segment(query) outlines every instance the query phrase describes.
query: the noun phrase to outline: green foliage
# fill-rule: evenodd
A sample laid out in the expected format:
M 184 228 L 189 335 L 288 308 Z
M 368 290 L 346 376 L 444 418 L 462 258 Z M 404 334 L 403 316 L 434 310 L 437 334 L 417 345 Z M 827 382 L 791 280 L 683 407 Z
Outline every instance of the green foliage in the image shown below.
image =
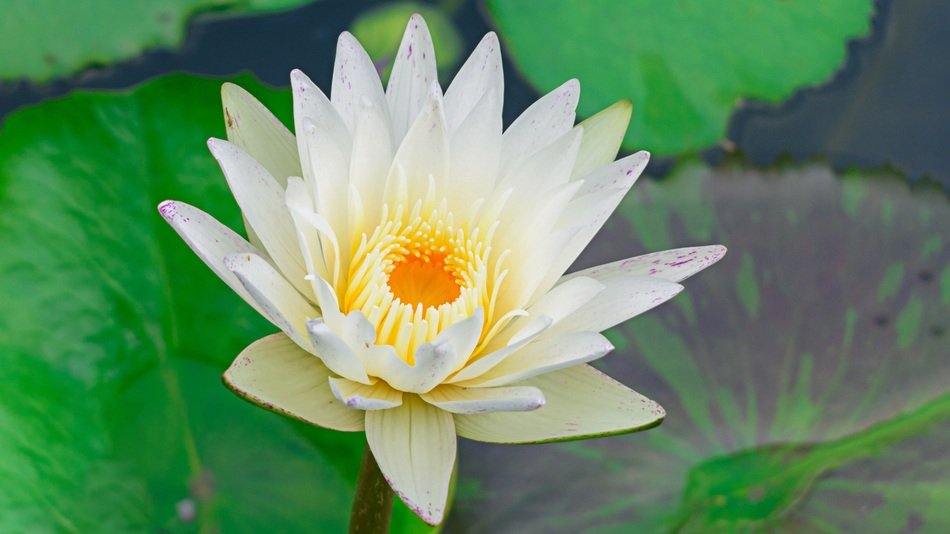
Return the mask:
M 687 289 L 672 301 L 608 333 L 618 350 L 595 365 L 666 407 L 668 417 L 659 428 L 643 434 L 534 449 L 500 451 L 473 445 L 461 452 L 460 487 L 480 489 L 458 505 L 457 524 L 520 532 L 595 530 L 599 532 L 660 532 L 840 531 L 921 529 L 928 532 L 948 531 L 950 459 L 945 452 L 950 429 L 950 368 L 946 359 L 950 304 L 941 294 L 939 277 L 950 267 L 950 246 L 941 237 L 950 223 L 947 195 L 935 189 L 912 189 L 894 175 L 840 177 L 819 166 L 767 173 L 684 164 L 662 181 L 642 179 L 582 258 L 582 265 L 592 265 L 654 249 L 718 242 L 731 248 L 724 260 L 684 283 Z M 855 181 L 860 181 L 862 195 L 853 195 Z
M 149 48 L 178 46 L 183 40 L 188 19 L 199 12 L 232 13 L 249 13 L 280 10 L 303 4 L 308 0 L 166 0 L 158 2 L 150 0 L 85 0 L 81 2 L 70 0 L 6 0 L 3 5 L 3 15 L 0 19 L 0 81 L 23 78 L 39 81 L 70 74 L 91 64 L 106 64 L 130 58 Z
M 209 271 L 157 214 L 156 204 L 169 197 L 197 204 L 234 228 L 240 228 L 240 214 L 205 143 L 208 136 L 224 136 L 218 81 L 171 75 L 120 95 L 80 93 L 9 115 L 0 133 L 0 347 L 0 377 L 5 389 L 0 411 L 0 532 L 166 531 L 183 532 L 342 531 L 345 527 L 365 437 L 311 427 L 248 405 L 223 387 L 219 375 L 244 346 L 274 330 Z M 286 119 L 290 113 L 290 97 L 246 78 L 238 81 Z M 430 532 L 400 503 L 394 521 L 402 531 Z
M 788 2 L 749 0 L 718 2 L 695 0 L 658 2 L 649 0 L 567 0 L 556 2 L 537 0 L 487 0 L 488 9 L 501 34 L 507 51 L 531 83 L 544 92 L 572 77 L 580 78 L 583 92 L 578 112 L 587 116 L 622 98 L 634 102 L 632 125 L 624 144 L 629 149 L 646 149 L 664 155 L 703 149 L 723 139 L 729 114 L 743 98 L 780 102 L 797 89 L 827 81 L 844 60 L 847 40 L 866 34 L 872 9 L 871 0 L 815 0 Z

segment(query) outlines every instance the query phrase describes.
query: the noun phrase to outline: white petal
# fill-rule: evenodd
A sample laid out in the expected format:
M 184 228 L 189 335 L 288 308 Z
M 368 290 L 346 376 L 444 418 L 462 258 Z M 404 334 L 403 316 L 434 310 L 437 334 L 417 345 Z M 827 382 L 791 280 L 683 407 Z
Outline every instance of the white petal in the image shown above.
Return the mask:
M 451 325 L 438 334 L 434 341 L 445 340 L 450 343 L 458 357 L 467 360 L 477 345 L 484 325 L 484 312 L 482 308 L 476 308 L 471 316 L 463 320 Z M 457 370 L 457 367 L 451 371 Z
M 331 91 L 331 101 L 350 132 L 354 131 L 358 114 L 364 99 L 368 100 L 376 109 L 389 110 L 378 74 L 372 61 L 358 41 L 348 32 L 343 32 L 338 39 Z
M 456 429 L 460 436 L 475 440 L 499 443 L 534 443 L 578 439 L 611 435 L 646 429 L 658 425 L 666 414 L 659 405 L 607 376 L 588 365 L 579 365 L 528 379 L 518 385 L 538 387 L 545 394 L 545 406 L 532 412 L 518 413 L 500 412 L 476 415 L 455 415 Z
M 507 345 L 499 347 L 489 344 L 486 348 L 485 354 L 470 362 L 462 369 L 449 379 L 446 383 L 456 383 L 472 379 L 480 376 L 491 369 L 510 355 L 536 338 L 552 325 L 552 318 L 543 315 L 536 318 L 528 325 L 515 333 Z
M 498 38 L 494 32 L 488 32 L 460 69 L 445 93 L 445 109 L 447 124 L 450 132 L 454 132 L 474 111 L 480 100 L 489 92 L 494 92 L 497 96 L 500 121 L 500 113 L 504 91 L 502 62 Z
M 595 298 L 605 289 L 604 284 L 591 278 L 583 277 L 576 277 L 555 287 L 531 304 L 526 310 L 526 314 L 512 320 L 505 329 L 493 338 L 488 347 L 493 350 L 503 343 L 510 344 L 520 336 L 519 332 L 529 327 L 532 322 L 536 323 L 539 317 L 548 317 L 548 326 L 558 323 Z
M 455 463 L 457 445 L 452 415 L 424 402 L 415 395 L 409 395 L 404 398 L 403 405 L 392 409 L 366 412 L 366 437 L 371 450 L 384 476 L 397 495 L 408 507 L 428 524 L 435 525 L 442 521 L 446 507 L 450 479 Z
M 656 278 L 621 276 L 601 277 L 593 277 L 605 285 L 605 289 L 595 298 L 591 300 L 548 330 L 544 336 L 548 336 L 570 331 L 585 331 L 600 332 L 647 311 L 672 298 L 684 288 L 679 284 Z
M 307 210 L 304 206 L 294 206 L 294 215 L 300 219 L 302 224 L 308 225 L 318 233 L 320 240 L 320 248 L 325 269 L 328 279 L 333 281 L 333 288 L 340 285 L 341 272 L 346 267 L 341 249 L 340 241 L 337 237 L 337 233 L 326 219 L 316 212 Z M 307 273 L 309 278 L 311 273 Z
M 308 76 L 298 69 L 294 69 L 291 73 L 291 81 L 294 111 L 294 121 L 295 129 L 298 133 L 303 130 L 305 119 L 310 121 L 329 133 L 339 144 L 344 153 L 349 154 L 351 150 L 350 133 L 342 118 L 323 92 Z M 306 145 L 303 139 L 297 138 L 297 149 L 301 156 L 306 156 Z M 301 167 L 305 173 L 311 162 L 307 161 Z M 302 176 L 300 173 L 293 176 Z
M 518 328 L 532 318 L 544 315 L 552 319 L 553 325 L 558 323 L 592 300 L 606 288 L 604 284 L 590 277 L 576 277 L 555 287 L 536 301 L 526 309 L 528 315 L 524 317 L 519 317 L 512 322 L 512 328 Z
M 578 80 L 572 79 L 552 91 L 537 101 L 518 117 L 504 133 L 502 152 L 501 173 L 505 174 L 514 168 L 522 161 L 570 130 L 574 124 L 576 106 L 579 98 L 580 86 Z
M 312 180 L 308 185 L 313 188 L 315 212 L 328 222 L 336 236 L 344 236 L 348 234 L 349 164 L 341 148 L 328 130 L 319 127 L 308 119 L 304 119 L 303 135 L 307 142 L 307 149 L 312 166 L 310 174 Z M 343 239 L 337 243 L 341 254 L 337 258 L 341 268 L 345 270 L 347 266 L 349 240 Z M 323 244 L 326 249 L 329 244 L 324 238 Z
M 340 330 L 343 328 L 344 314 L 340 311 L 337 296 L 328 282 L 324 279 L 320 277 L 311 277 L 316 291 L 316 299 L 324 320 L 332 330 Z
M 580 178 L 614 161 L 626 133 L 631 118 L 632 106 L 629 100 L 621 100 L 578 124 L 577 128 L 584 128 L 584 137 L 572 175 L 572 179 Z
M 537 241 L 537 237 L 549 234 L 562 218 L 571 200 L 584 185 L 582 181 L 568 182 L 570 172 L 580 143 L 582 132 L 578 130 L 569 132 L 529 157 L 510 174 L 502 177 L 490 202 L 501 202 L 499 195 L 511 192 L 498 218 L 503 221 L 496 234 L 495 240 L 499 247 L 512 249 L 516 256 L 528 246 Z M 512 262 L 518 261 L 513 257 Z
M 327 279 L 333 279 L 333 263 L 329 263 L 336 257 L 333 253 L 327 255 L 322 247 L 320 231 L 310 221 L 308 214 L 313 214 L 313 206 L 309 192 L 301 179 L 296 177 L 289 177 L 285 197 L 286 203 L 295 227 L 299 245 L 304 257 L 307 273 L 313 273 L 322 278 Z
M 250 253 L 239 253 L 227 256 L 224 261 L 226 267 L 234 273 L 250 295 L 257 303 L 266 318 L 306 350 L 310 348 L 306 333 L 306 321 L 319 315 L 318 311 L 307 302 L 287 280 L 260 256 Z
M 473 217 L 475 208 L 474 202 L 480 199 L 487 198 L 494 188 L 500 161 L 502 134 L 501 98 L 498 92 L 490 89 L 476 104 L 471 114 L 456 128 L 452 130 L 450 141 L 450 186 L 447 192 L 450 209 L 466 221 Z
M 442 385 L 428 393 L 421 396 L 423 400 L 445 411 L 461 414 L 477 414 L 501 411 L 512 412 L 519 412 L 535 410 L 543 406 L 545 402 L 544 394 L 536 387 L 467 388 L 448 385 Z
M 444 330 L 431 342 L 420 345 L 414 355 L 414 362 L 411 366 L 398 357 L 392 347 L 385 347 L 386 352 L 380 351 L 372 361 L 367 363 L 371 375 L 379 377 L 397 390 L 414 393 L 425 393 L 431 390 L 460 368 L 468 360 L 475 345 L 483 322 L 483 314 L 480 308 L 472 316 L 450 326 Z
M 512 267 L 505 282 L 509 290 L 501 292 L 496 307 L 503 310 L 522 309 L 531 303 L 531 298 L 535 294 L 549 267 L 556 259 L 578 231 L 575 227 L 555 231 L 545 236 L 538 238 L 533 242 L 513 251 L 506 263 Z
M 429 94 L 429 99 L 417 117 L 397 150 L 387 180 L 385 199 L 391 205 L 403 204 L 410 207 L 416 200 L 426 198 L 431 179 L 437 186 L 435 193 L 437 198 L 445 195 L 446 183 L 448 176 L 449 144 L 445 127 L 441 96 L 437 91 L 437 87 L 433 87 L 436 91 Z M 405 188 L 398 186 L 401 179 L 406 179 Z
M 222 99 L 228 140 L 233 143 L 261 164 L 281 186 L 286 186 L 287 176 L 300 176 L 301 170 L 298 152 L 294 135 L 264 106 L 255 98 L 242 88 L 232 83 L 225 83 L 222 87 Z
M 333 106 L 324 94 L 304 73 L 295 69 L 291 74 L 295 129 L 297 133 L 297 149 L 300 155 L 302 173 L 293 176 L 302 176 L 309 189 L 307 194 L 311 196 L 312 210 L 316 209 L 337 223 L 346 218 L 346 204 L 339 201 L 339 195 L 346 193 L 346 184 L 350 153 L 352 149 L 350 132 Z M 322 211 L 328 199 L 320 199 L 319 194 L 330 196 L 331 212 Z
M 682 248 L 656 252 L 594 267 L 573 273 L 562 278 L 562 282 L 578 276 L 586 276 L 600 279 L 617 275 L 634 276 L 647 276 L 674 282 L 680 282 L 719 261 L 727 252 L 726 246 L 718 245 Z
M 304 260 L 300 251 L 293 222 L 285 204 L 285 192 L 264 167 L 233 144 L 223 140 L 209 139 L 208 146 L 222 168 L 231 190 L 244 215 L 262 242 L 267 252 L 290 283 L 304 295 L 309 291 L 305 278 L 306 272 Z
M 547 291 L 580 255 L 616 208 L 645 168 L 649 160 L 649 152 L 639 152 L 604 167 L 585 177 L 581 188 L 565 209 L 561 218 L 557 223 L 557 228 L 576 228 L 577 232 L 548 266 L 543 280 L 538 287 L 538 292 Z
M 307 322 L 307 329 L 316 354 L 331 371 L 345 378 L 368 385 L 372 383 L 367 375 L 362 363 L 357 355 L 349 345 L 321 319 L 315 319 Z
M 258 250 L 241 237 L 206 213 L 183 202 L 167 200 L 158 205 L 158 210 L 162 216 L 205 264 L 213 270 L 227 285 L 256 310 L 263 315 L 263 312 L 238 279 L 224 264 L 224 258 L 231 253 L 244 253 L 259 254 Z
M 356 213 L 350 213 L 351 228 L 350 235 L 359 236 L 365 231 L 369 236 L 380 221 L 385 183 L 393 158 L 393 146 L 390 128 L 384 114 L 386 110 L 380 110 L 365 101 L 364 105 L 358 118 L 353 136 L 353 152 L 351 157 L 349 181 L 358 190 L 365 211 L 361 220 L 355 220 Z
M 579 148 L 581 144 L 584 132 L 579 127 L 566 132 L 549 143 L 523 159 L 518 165 L 512 167 L 506 172 L 501 174 L 501 180 L 497 186 L 502 189 L 513 188 L 518 192 L 524 192 L 529 196 L 538 192 L 550 190 L 569 181 Z
M 599 168 L 593 172 L 583 177 L 584 183 L 578 192 L 578 198 L 609 191 L 613 192 L 619 190 L 629 190 L 645 170 L 650 160 L 650 153 L 645 151 L 638 152 Z
M 531 377 L 592 361 L 602 357 L 614 348 L 603 335 L 593 332 L 568 332 L 563 334 L 538 340 L 515 352 L 489 371 L 473 380 L 458 384 L 467 387 L 491 387 L 508 385 Z
M 254 342 L 240 353 L 223 376 L 224 383 L 237 394 L 253 403 L 315 425 L 341 431 L 361 431 L 364 427 L 364 412 L 347 408 L 335 399 L 328 384 L 329 371 L 318 358 L 300 348 L 283 334 L 274 334 Z
M 333 395 L 347 407 L 360 410 L 376 410 L 393 408 L 402 404 L 402 392 L 397 391 L 380 381 L 373 385 L 367 385 L 341 378 L 329 377 L 329 384 Z
M 410 18 L 403 36 L 390 76 L 386 94 L 391 114 L 393 137 L 397 142 L 401 140 L 415 120 L 427 100 L 427 94 L 433 82 L 438 83 L 435 54 L 430 33 L 424 20 L 420 15 L 414 14 Z

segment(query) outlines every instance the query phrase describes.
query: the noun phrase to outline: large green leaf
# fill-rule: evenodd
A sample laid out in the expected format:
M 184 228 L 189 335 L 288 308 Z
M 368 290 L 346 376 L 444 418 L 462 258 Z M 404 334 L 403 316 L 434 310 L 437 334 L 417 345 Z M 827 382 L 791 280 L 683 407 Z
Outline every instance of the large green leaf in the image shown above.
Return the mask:
M 123 94 L 76 94 L 9 115 L 0 133 L 0 378 L 4 385 L 0 419 L 0 532 L 168 531 L 279 532 L 339 531 L 345 528 L 355 477 L 365 441 L 362 433 L 339 433 L 310 427 L 247 404 L 223 388 L 218 375 L 246 344 L 275 330 L 223 285 L 156 214 L 156 204 L 170 197 L 200 205 L 233 227 L 240 228 L 240 215 L 204 140 L 210 136 L 224 136 L 218 81 L 170 75 Z M 239 80 L 285 118 L 290 112 L 290 94 L 266 89 L 249 79 Z M 399 504 L 395 520 L 401 531 L 431 531 Z
M 723 138 L 728 117 L 741 99 L 783 100 L 798 88 L 826 81 L 845 58 L 847 40 L 866 33 L 873 4 L 870 0 L 812 0 L 789 2 L 750 0 L 730 1 L 570 0 L 547 2 L 540 0 L 487 0 L 489 11 L 501 33 L 506 49 L 531 83 L 544 92 L 572 77 L 580 78 L 583 90 L 579 111 L 586 116 L 622 98 L 634 102 L 632 125 L 624 144 L 631 149 L 647 149 L 663 155 L 706 148 Z
M 708 531 L 899 531 L 905 527 L 931 532 L 950 531 L 947 440 L 950 433 L 950 363 L 946 353 L 950 316 L 950 202 L 936 188 L 910 188 L 895 175 L 837 177 L 820 166 L 766 173 L 687 164 L 662 181 L 641 180 L 581 261 L 587 266 L 641 251 L 719 242 L 731 248 L 725 260 L 685 282 L 687 289 L 670 302 L 609 333 L 618 350 L 597 363 L 601 369 L 661 403 L 669 414 L 661 427 L 643 434 L 531 448 L 463 444 L 459 504 L 454 526 L 472 531 L 571 532 L 590 529 L 604 532 Z
M 113 1 L 109 0 L 6 0 L 3 5 L 3 15 L 0 19 L 0 81 L 23 78 L 39 81 L 69 74 L 91 64 L 107 64 L 132 57 L 149 48 L 176 46 L 183 42 L 187 20 L 196 13 L 212 11 L 216 13 L 248 13 L 284 9 L 305 3 L 310 0 L 166 0 L 162 1 L 138 0 Z

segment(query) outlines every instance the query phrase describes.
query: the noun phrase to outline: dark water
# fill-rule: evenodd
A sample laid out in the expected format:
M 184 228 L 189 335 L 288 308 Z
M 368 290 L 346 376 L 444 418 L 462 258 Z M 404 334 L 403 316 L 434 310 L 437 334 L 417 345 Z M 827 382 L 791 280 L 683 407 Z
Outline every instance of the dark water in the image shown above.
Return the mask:
M 869 38 L 850 45 L 848 62 L 831 83 L 824 87 L 803 90 L 779 107 L 750 103 L 733 116 L 729 136 L 755 163 L 765 165 L 782 156 L 790 156 L 796 160 L 825 157 L 837 168 L 890 166 L 914 180 L 929 177 L 950 188 L 950 57 L 950 3 L 945 0 L 879 1 L 873 31 Z
M 728 136 L 751 162 L 765 166 L 781 158 L 807 159 L 826 158 L 837 168 L 892 166 L 915 181 L 927 177 L 950 187 L 950 62 L 947 57 L 950 46 L 950 2 L 943 0 L 877 1 L 871 36 L 849 43 L 849 59 L 833 80 L 821 87 L 803 89 L 780 106 L 746 102 L 732 117 Z M 286 86 L 290 69 L 304 69 L 321 87 L 329 87 L 336 38 L 363 11 L 384 1 L 353 2 L 326 0 L 288 12 L 245 17 L 200 16 L 190 24 L 185 45 L 178 51 L 157 50 L 108 68 L 91 68 L 78 75 L 39 86 L 25 82 L 0 84 L 0 119 L 14 109 L 78 89 L 121 89 L 168 72 L 181 71 L 198 74 L 222 76 L 249 70 L 270 85 Z M 472 48 L 490 28 L 479 2 L 465 2 L 451 15 L 462 35 L 463 50 Z M 537 93 L 506 63 L 506 117 L 508 121 L 537 97 Z M 652 163 L 651 173 L 662 173 L 672 161 Z M 705 156 L 714 160 L 723 155 L 720 149 L 710 149 Z

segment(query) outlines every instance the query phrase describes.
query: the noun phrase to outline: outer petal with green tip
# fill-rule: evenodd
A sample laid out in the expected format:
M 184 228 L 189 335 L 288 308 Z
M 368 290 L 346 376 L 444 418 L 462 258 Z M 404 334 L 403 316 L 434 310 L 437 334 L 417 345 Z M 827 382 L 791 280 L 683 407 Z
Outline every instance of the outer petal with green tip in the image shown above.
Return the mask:
M 479 441 L 516 444 L 571 440 L 626 433 L 650 428 L 661 423 L 666 413 L 659 405 L 588 365 L 580 365 L 526 380 L 515 385 L 536 387 L 544 393 L 546 402 L 539 410 L 521 413 L 501 412 L 476 415 L 455 415 L 456 429 L 460 436 Z
M 223 375 L 224 383 L 240 396 L 253 403 L 318 426 L 343 431 L 363 431 L 364 412 L 347 408 L 335 398 L 329 387 L 330 372 L 317 357 L 302 350 L 284 334 L 274 334 L 254 342 L 243 350 Z

